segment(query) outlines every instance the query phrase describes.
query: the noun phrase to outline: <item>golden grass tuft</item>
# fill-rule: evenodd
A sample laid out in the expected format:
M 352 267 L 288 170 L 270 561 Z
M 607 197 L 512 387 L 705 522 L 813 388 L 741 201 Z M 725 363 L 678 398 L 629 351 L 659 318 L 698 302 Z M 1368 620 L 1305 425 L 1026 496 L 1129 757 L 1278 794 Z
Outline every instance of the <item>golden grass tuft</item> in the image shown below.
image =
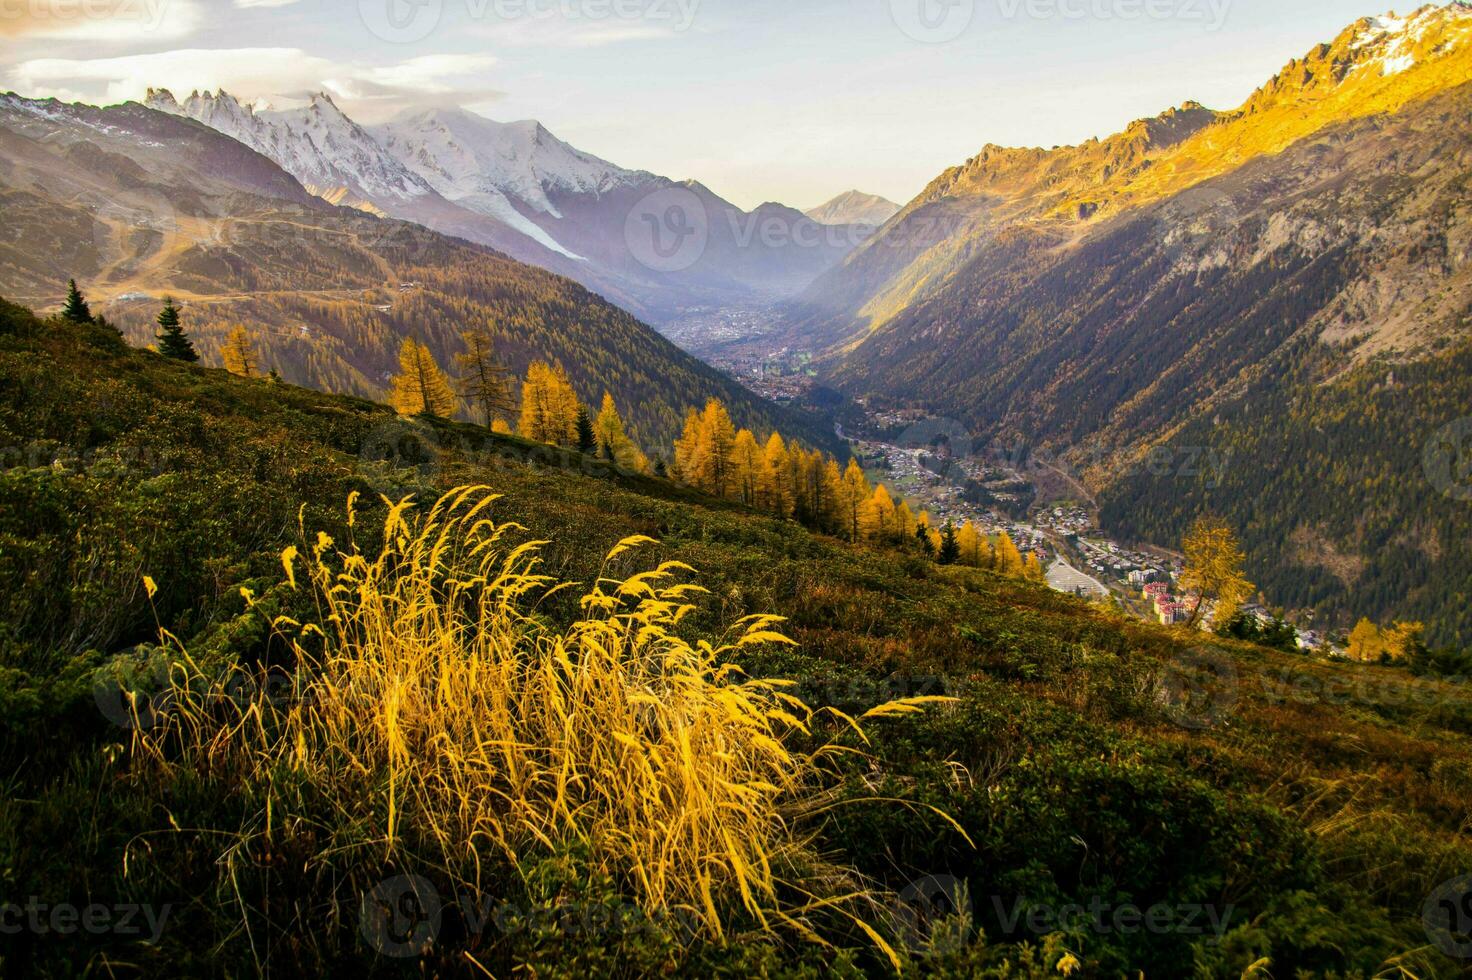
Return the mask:
M 250 698 L 220 716 L 219 681 L 207 684 L 187 658 L 176 674 L 169 724 L 138 735 L 134 748 L 163 767 L 226 768 L 266 795 L 265 835 L 294 817 L 278 784 L 308 785 L 354 821 L 359 831 L 340 851 L 403 867 L 423 864 L 430 849 L 438 870 L 475 889 L 488 856 L 520 868 L 575 847 L 651 914 L 678 913 L 713 939 L 724 936 L 734 914 L 770 930 L 786 925 L 812 937 L 802 917 L 820 907 L 850 918 L 895 960 L 879 934 L 845 909 L 866 893 L 822 894 L 784 875 L 813 862 L 802 817 L 821 809 L 836 744 L 798 752 L 795 741 L 809 742 L 815 713 L 780 681 L 749 679 L 725 660 L 744 646 L 787 643 L 774 616 L 749 616 L 721 646 L 677 635 L 700 587 L 675 581 L 689 567 L 673 561 L 621 580 L 600 577 L 581 598 L 581 619 L 559 629 L 536 613 L 542 599 L 572 586 L 539 573 L 538 542 L 510 543 L 518 525 L 495 523 L 488 514 L 497 496 L 484 487 L 461 487 L 417 517 L 410 499 L 389 506 L 380 553 L 370 556 L 319 533 L 306 555 L 291 547 L 282 556 L 287 580 L 317 598 L 318 623 L 275 622 L 297 647 L 296 696 L 284 701 Z M 874 718 L 908 713 L 935 699 L 916 699 L 875 708 Z M 652 540 L 636 536 L 618 543 L 607 562 Z M 859 722 L 832 710 L 832 716 L 862 735 Z M 355 525 L 356 494 L 348 500 L 348 526 Z

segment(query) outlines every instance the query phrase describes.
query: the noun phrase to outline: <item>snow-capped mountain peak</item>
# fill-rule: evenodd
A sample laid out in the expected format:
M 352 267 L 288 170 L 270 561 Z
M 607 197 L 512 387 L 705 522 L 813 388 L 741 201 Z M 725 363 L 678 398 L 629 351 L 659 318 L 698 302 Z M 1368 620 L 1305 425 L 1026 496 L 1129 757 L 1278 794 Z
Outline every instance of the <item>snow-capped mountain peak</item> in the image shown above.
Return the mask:
M 452 202 L 499 197 L 510 197 L 536 212 L 558 218 L 562 217 L 551 197 L 557 193 L 600 194 L 617 187 L 650 179 L 648 174 L 629 171 L 570 146 L 534 120 L 501 123 L 458 108 L 408 112 L 373 130 L 387 150 Z
M 316 93 L 305 107 L 286 110 L 258 109 L 264 103 L 245 105 L 228 92 L 193 92 L 181 105 L 169 91 L 149 89 L 146 104 L 153 109 L 193 118 L 264 154 L 298 179 L 309 191 L 328 200 L 377 212 L 381 211 L 383 202 L 408 201 L 432 193 L 429 186 L 385 151 L 370 134 L 341 111 L 326 92 Z
M 1365 67 L 1378 69 L 1381 76 L 1399 74 L 1426 58 L 1472 40 L 1472 5 L 1461 0 L 1446 5 L 1428 4 L 1402 18 L 1392 11 L 1383 15 L 1364 18 L 1352 26 L 1348 47 L 1354 59 Z

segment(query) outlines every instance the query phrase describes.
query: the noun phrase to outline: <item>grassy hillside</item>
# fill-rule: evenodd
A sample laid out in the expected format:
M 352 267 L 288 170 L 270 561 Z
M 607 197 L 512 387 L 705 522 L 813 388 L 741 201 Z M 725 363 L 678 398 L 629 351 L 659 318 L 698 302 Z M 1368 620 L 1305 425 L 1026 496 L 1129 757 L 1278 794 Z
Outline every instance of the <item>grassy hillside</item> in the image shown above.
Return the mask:
M 1139 625 L 1016 580 L 847 545 L 598 462 L 462 426 L 404 423 L 380 405 L 168 362 L 97 330 L 43 321 L 7 304 L 0 318 L 0 574 L 8 585 L 0 599 L 0 893 L 43 916 L 0 945 L 6 975 L 322 975 L 352 970 L 380 975 L 817 975 L 891 972 L 882 938 L 909 971 L 944 976 L 1180 976 L 1456 974 L 1464 963 L 1439 949 L 1421 912 L 1441 884 L 1469 872 L 1472 699 L 1463 685 L 1386 668 L 1339 666 Z M 868 898 L 811 905 L 783 925 L 729 881 L 668 914 L 648 915 L 647 867 L 618 866 L 607 838 L 524 841 L 513 862 L 492 843 L 499 798 L 466 800 L 493 820 L 467 850 L 448 850 L 394 777 L 440 757 L 431 743 L 381 769 L 287 743 L 281 756 L 251 749 L 281 717 L 329 717 L 326 703 L 292 698 L 305 682 L 304 651 L 333 651 L 291 622 L 328 625 L 306 582 L 307 556 L 356 544 L 376 555 L 386 510 L 374 497 L 470 484 L 485 483 L 504 495 L 485 511 L 515 543 L 542 539 L 540 573 L 585 584 L 513 613 L 512 641 L 550 637 L 593 611 L 577 600 L 597 578 L 619 580 L 673 559 L 672 580 L 704 586 L 664 641 L 673 649 L 727 635 L 751 614 L 776 613 L 796 646 L 761 641 L 724 653 L 757 677 L 792 678 L 805 701 L 857 714 L 896 697 L 950 695 L 919 713 L 863 720 L 867 744 L 834 715 L 785 731 L 785 751 L 798 755 L 832 742 L 849 748 L 785 796 L 765 831 L 786 836 L 781 907 L 862 889 Z M 146 904 L 160 929 L 113 924 L 59 934 L 48 914 L 63 906 Z M 403 685 L 366 689 L 365 716 L 389 718 Z M 404 882 L 442 897 L 440 914 L 420 923 Z M 604 561 L 614 544 L 635 534 L 659 541 Z M 453 901 L 468 879 L 479 883 L 468 906 Z M 352 528 L 343 512 L 350 492 L 360 493 Z M 449 683 L 431 698 L 459 699 L 465 688 Z M 139 696 L 139 713 L 124 710 L 120 690 Z

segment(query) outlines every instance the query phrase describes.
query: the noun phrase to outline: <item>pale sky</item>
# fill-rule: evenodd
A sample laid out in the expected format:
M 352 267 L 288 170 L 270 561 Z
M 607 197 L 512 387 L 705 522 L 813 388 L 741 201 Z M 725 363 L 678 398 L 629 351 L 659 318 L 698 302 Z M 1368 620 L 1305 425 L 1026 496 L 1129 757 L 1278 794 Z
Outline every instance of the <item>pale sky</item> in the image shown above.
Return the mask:
M 410 105 L 454 102 L 499 120 L 534 118 L 575 146 L 619 164 L 679 179 L 694 177 L 742 207 L 773 199 L 806 209 L 852 187 L 905 203 L 945 168 L 962 162 L 985 144 L 1053 146 L 1117 132 L 1128 122 L 1193 98 L 1214 108 L 1233 108 L 1286 63 L 1364 15 L 1385 13 L 1359 0 L 0 0 L 0 90 L 106 104 L 141 97 L 149 84 L 176 91 L 223 87 L 246 100 L 262 98 L 282 104 L 311 90 L 327 89 L 350 115 L 371 123 Z

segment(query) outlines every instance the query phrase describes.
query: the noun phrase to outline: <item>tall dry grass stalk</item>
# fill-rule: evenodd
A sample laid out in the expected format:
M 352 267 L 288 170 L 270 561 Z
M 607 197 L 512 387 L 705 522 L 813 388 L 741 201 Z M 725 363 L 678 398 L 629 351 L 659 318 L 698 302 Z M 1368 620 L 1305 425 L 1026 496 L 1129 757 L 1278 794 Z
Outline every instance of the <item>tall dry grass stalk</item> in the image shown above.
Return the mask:
M 267 831 L 289 819 L 290 801 L 276 784 L 309 785 L 361 828 L 353 847 L 403 866 L 422 861 L 429 842 L 440 869 L 476 889 L 487 856 L 503 857 L 518 868 L 571 847 L 589 855 L 595 871 L 618 881 L 652 915 L 677 912 L 717 939 L 740 912 L 770 930 L 784 924 L 811 935 L 803 917 L 820 907 L 851 917 L 894 959 L 880 935 L 846 909 L 863 893 L 823 894 L 785 876 L 814 858 L 799 818 L 823 806 L 822 789 L 839 746 L 797 751 L 794 736 L 809 736 L 815 713 L 780 681 L 750 679 L 725 661 L 744 646 L 790 643 L 771 616 L 748 617 L 728 643 L 688 642 L 676 633 L 700 587 L 674 581 L 690 568 L 674 561 L 621 580 L 600 577 L 581 599 L 582 618 L 561 630 L 536 613 L 541 600 L 570 586 L 538 573 L 538 542 L 510 543 L 523 528 L 489 518 L 496 496 L 484 487 L 464 487 L 444 496 L 419 518 L 408 500 L 390 507 L 374 557 L 319 534 L 308 556 L 287 548 L 282 560 L 291 586 L 314 591 L 320 614 L 314 625 L 278 619 L 276 627 L 294 638 L 298 659 L 296 697 L 239 702 L 222 718 L 218 683 L 206 683 L 186 658 L 177 673 L 169 724 L 137 736 L 136 748 L 163 767 L 225 767 L 267 794 Z M 914 712 L 935 697 L 886 704 L 868 716 Z M 652 540 L 635 536 L 607 554 L 607 562 Z M 348 500 L 348 526 L 354 526 L 356 495 Z M 860 721 L 832 713 L 861 734 Z

